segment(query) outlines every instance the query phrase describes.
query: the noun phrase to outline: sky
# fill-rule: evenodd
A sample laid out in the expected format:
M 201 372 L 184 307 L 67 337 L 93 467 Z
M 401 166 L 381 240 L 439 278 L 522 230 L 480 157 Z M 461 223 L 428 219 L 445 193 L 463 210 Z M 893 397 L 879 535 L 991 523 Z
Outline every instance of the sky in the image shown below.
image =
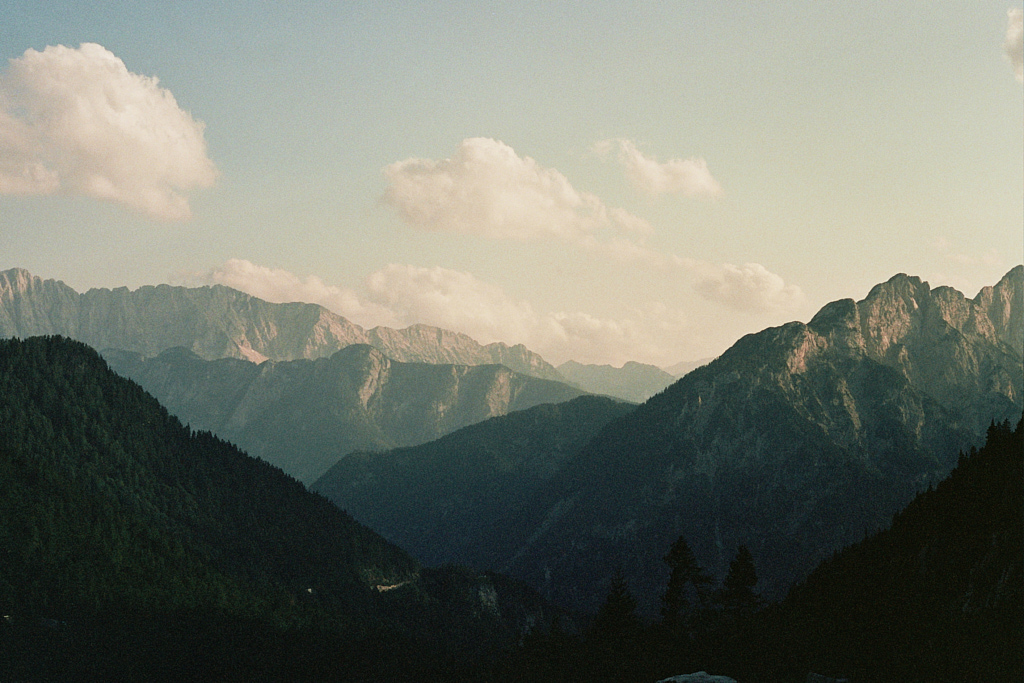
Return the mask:
M 0 269 L 18 267 L 76 288 L 224 284 L 271 301 L 316 302 L 365 327 L 428 324 L 464 332 L 481 342 L 522 343 L 551 361 L 620 364 L 633 360 L 664 366 L 716 356 L 743 335 L 792 320 L 807 320 L 829 300 L 865 297 L 872 286 L 902 272 L 973 295 L 1024 260 L 1024 104 L 1020 5 L 985 0 L 698 2 L 445 2 L 79 2 L 0 1 Z

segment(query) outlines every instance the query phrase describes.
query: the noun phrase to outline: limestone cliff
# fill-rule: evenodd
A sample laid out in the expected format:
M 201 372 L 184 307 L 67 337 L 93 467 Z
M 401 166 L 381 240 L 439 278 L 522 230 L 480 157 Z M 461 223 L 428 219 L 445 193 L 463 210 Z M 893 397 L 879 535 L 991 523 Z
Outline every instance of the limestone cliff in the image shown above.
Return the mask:
M 718 359 L 694 371 L 595 438 L 530 506 L 535 516 L 520 523 L 538 530 L 504 568 L 564 602 L 592 608 L 619 557 L 642 604 L 653 610 L 666 576 L 659 559 L 678 535 L 685 534 L 702 564 L 720 576 L 740 543 L 754 553 L 764 592 L 777 596 L 828 554 L 887 524 L 891 516 L 918 492 L 949 474 L 961 450 L 980 443 L 990 422 L 1021 417 L 1024 379 L 1021 345 L 1024 334 L 1024 268 L 1018 267 L 972 300 L 947 287 L 932 289 L 918 278 L 898 275 L 877 286 L 862 301 L 844 300 L 827 305 L 807 324 L 796 322 L 744 337 Z M 594 558 L 608 559 L 603 569 Z
M 397 361 L 474 365 L 503 364 L 519 373 L 560 381 L 557 371 L 541 357 L 522 346 L 510 347 L 501 343 L 482 345 L 466 335 L 418 324 L 401 330 L 379 327 L 368 331 L 319 305 L 304 303 L 273 304 L 223 286 L 188 288 L 163 285 L 138 288 L 93 289 L 81 294 L 59 281 L 41 279 L 20 268 L 0 272 L 0 337 L 28 337 L 42 335 L 60 335 L 79 340 L 97 349 L 117 348 L 152 357 L 169 348 L 185 347 L 205 359 L 240 358 L 252 361 L 324 358 L 352 344 L 370 344 Z
M 310 360 L 250 362 L 231 358 L 208 361 L 185 349 L 172 349 L 148 360 L 137 353 L 109 350 L 104 355 L 113 370 L 138 382 L 173 413 L 196 429 L 205 429 L 234 442 L 250 453 L 278 466 L 304 482 L 311 483 L 340 458 L 355 449 L 381 449 L 422 443 L 491 417 L 545 403 L 566 401 L 583 393 L 565 384 L 516 373 L 501 365 L 471 365 L 404 363 L 392 360 L 370 345 L 358 344 L 345 347 L 328 358 Z

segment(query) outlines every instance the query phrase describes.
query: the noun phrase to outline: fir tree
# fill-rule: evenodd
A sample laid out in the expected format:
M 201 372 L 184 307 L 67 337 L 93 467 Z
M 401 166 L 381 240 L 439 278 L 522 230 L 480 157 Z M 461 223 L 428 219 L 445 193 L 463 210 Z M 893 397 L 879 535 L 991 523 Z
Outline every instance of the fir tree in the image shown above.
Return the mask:
M 678 628 L 684 615 L 691 606 L 688 596 L 688 584 L 700 605 L 704 602 L 707 589 L 712 580 L 697 563 L 693 553 L 684 537 L 680 536 L 673 544 L 663 560 L 670 567 L 671 571 L 666 591 L 663 597 L 662 615 L 664 624 L 671 629 Z

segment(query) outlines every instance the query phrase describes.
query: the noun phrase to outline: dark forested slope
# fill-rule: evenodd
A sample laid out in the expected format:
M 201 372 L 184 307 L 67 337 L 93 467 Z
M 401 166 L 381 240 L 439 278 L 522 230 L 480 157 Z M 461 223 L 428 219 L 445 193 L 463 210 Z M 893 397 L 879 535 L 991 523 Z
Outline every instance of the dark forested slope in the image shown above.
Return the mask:
M 54 337 L 0 341 L 0 615 L 0 679 L 31 680 L 274 680 L 326 680 L 354 678 L 403 666 L 422 667 L 461 651 L 465 643 L 485 641 L 502 628 L 500 606 L 515 620 L 536 620 L 540 602 L 509 604 L 516 587 L 489 577 L 421 570 L 413 559 L 277 469 L 206 433 L 194 434 L 133 383 L 114 374 L 94 351 L 79 343 Z M 451 624 L 452 638 L 437 623 Z M 430 645 L 416 650 L 427 635 Z
M 892 527 L 848 548 L 822 564 L 790 594 L 782 606 L 763 615 L 766 637 L 774 641 L 765 651 L 786 654 L 775 661 L 778 675 L 802 669 L 869 680 L 915 681 L 1024 680 L 1024 421 L 1012 430 L 1007 422 L 991 426 L 984 448 L 966 453 L 948 478 L 919 496 L 893 519 Z
M 634 406 L 605 397 L 583 396 L 563 403 L 542 405 L 481 422 L 424 445 L 378 453 L 354 453 L 342 459 L 314 484 L 313 488 L 427 564 L 455 563 L 495 571 L 506 565 L 525 542 L 532 529 L 523 519 L 531 516 L 530 504 L 537 492 L 606 424 L 632 411 Z

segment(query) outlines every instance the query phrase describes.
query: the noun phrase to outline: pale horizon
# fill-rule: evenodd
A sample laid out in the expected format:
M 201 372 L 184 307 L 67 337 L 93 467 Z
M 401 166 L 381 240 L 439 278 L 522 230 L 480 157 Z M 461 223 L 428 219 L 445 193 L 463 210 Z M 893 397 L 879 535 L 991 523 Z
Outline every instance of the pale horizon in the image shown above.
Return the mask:
M 792 1 L 749 7 L 592 4 L 393 6 L 384 2 L 316 8 L 303 3 L 166 5 L 68 2 L 57 13 L 38 3 L 14 2 L 0 44 L 0 269 L 19 267 L 82 291 L 95 287 L 224 284 L 270 301 L 315 302 L 365 328 L 425 324 L 465 333 L 481 343 L 523 344 L 548 360 L 614 365 L 637 361 L 663 367 L 716 356 L 745 334 L 810 316 L 830 300 L 865 297 L 872 286 L 902 272 L 974 296 L 1024 260 L 1024 109 L 1021 68 L 1021 9 L 1001 3 L 873 3 L 852 6 Z

